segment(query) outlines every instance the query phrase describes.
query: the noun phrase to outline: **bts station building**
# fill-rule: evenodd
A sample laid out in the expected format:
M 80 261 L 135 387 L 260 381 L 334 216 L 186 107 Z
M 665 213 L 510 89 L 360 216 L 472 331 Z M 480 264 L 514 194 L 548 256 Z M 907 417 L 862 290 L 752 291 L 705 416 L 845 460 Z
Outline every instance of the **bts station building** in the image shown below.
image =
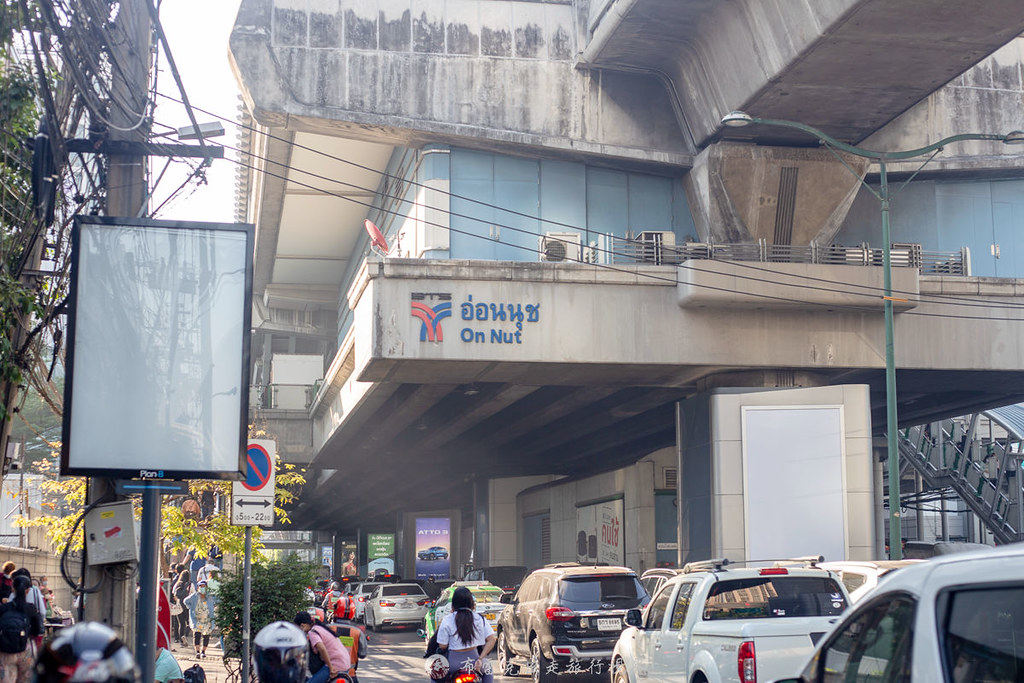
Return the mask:
M 1024 401 L 1024 145 L 1024 39 L 1024 8 L 1010 0 L 977 3 L 856 0 L 817 2 L 601 0 L 242 0 L 229 47 L 246 108 L 237 219 L 256 224 L 252 413 L 275 437 L 284 460 L 309 466 L 309 482 L 293 515 L 296 527 L 316 530 L 324 546 L 355 543 L 360 565 L 387 558 L 402 577 L 460 575 L 465 566 L 526 565 L 575 560 L 646 568 L 723 555 L 735 560 L 822 554 L 829 559 L 876 559 L 886 555 L 889 480 L 899 481 L 904 495 L 917 495 L 933 481 L 910 466 L 924 430 L 954 439 L 953 419 Z M 1010 463 L 986 481 L 994 489 L 991 514 L 969 501 L 949 507 L 979 541 L 993 529 L 1020 537 L 1020 484 Z M 893 308 L 895 400 L 887 400 L 885 301 Z M 887 407 L 897 409 L 900 472 L 887 471 Z M 882 208 L 889 205 L 891 285 L 885 286 Z

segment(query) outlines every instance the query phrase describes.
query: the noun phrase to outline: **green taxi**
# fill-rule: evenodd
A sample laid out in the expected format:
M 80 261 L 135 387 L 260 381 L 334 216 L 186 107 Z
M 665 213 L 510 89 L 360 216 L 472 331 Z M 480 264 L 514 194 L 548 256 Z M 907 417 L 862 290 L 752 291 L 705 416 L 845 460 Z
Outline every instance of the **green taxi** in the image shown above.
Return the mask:
M 476 604 L 476 611 L 493 624 L 497 622 L 498 617 L 505 606 L 500 601 L 504 590 L 487 582 L 456 582 L 443 590 L 433 606 L 429 608 L 424 620 L 425 638 L 431 638 L 444 617 L 451 613 L 451 598 L 455 589 L 462 586 L 469 588 Z

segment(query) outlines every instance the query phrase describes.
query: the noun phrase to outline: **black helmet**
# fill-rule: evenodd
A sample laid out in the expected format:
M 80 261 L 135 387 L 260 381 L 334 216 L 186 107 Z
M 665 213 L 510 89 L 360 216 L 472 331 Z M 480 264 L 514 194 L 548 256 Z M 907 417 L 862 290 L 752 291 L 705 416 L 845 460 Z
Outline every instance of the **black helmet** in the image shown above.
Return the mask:
M 62 630 L 42 648 L 34 667 L 33 683 L 138 683 L 140 675 L 132 654 L 112 629 L 98 622 L 83 622 Z
M 307 656 L 307 639 L 305 633 L 297 625 L 284 621 L 276 621 L 260 630 L 253 641 L 256 670 L 260 683 L 302 683 L 306 680 Z

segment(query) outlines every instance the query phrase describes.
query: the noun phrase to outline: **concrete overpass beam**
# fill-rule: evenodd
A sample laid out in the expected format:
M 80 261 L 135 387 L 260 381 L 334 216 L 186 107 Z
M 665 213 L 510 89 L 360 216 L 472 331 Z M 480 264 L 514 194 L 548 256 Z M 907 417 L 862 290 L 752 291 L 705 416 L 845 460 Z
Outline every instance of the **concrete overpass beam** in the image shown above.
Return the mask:
M 826 149 L 760 146 L 749 144 L 724 142 L 711 145 L 696 156 L 693 168 L 683 181 L 700 240 L 719 242 L 754 242 L 763 239 L 769 244 L 807 245 L 813 242 L 823 246 L 829 244 L 838 231 L 861 185 L 851 169 L 863 175 L 867 169 L 867 160 L 849 155 L 843 156 L 850 169 Z
M 574 69 L 578 30 L 575 4 L 497 0 L 457 3 L 416 2 L 402 6 L 383 0 L 341 0 L 328 9 L 325 3 L 298 4 L 284 0 L 243 0 L 230 41 L 231 57 L 245 98 L 258 122 L 295 129 L 417 147 L 428 142 L 473 147 L 503 147 L 523 154 L 524 147 L 557 154 L 615 157 L 643 164 L 689 166 L 693 147 L 682 133 L 664 87 L 655 77 L 596 72 Z

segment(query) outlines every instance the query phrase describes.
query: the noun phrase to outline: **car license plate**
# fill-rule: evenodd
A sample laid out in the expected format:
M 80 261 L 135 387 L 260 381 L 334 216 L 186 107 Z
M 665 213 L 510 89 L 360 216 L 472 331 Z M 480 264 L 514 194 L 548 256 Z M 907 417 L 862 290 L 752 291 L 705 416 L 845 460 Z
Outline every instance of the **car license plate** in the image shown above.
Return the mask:
M 622 626 L 622 621 L 618 618 L 598 618 L 596 621 L 598 630 L 603 631 L 612 631 L 621 630 Z
M 485 616 L 487 620 L 495 620 L 497 615 L 493 613 L 487 613 Z
M 412 607 L 413 606 L 411 602 L 406 601 L 402 601 L 397 604 L 398 609 L 408 609 Z

